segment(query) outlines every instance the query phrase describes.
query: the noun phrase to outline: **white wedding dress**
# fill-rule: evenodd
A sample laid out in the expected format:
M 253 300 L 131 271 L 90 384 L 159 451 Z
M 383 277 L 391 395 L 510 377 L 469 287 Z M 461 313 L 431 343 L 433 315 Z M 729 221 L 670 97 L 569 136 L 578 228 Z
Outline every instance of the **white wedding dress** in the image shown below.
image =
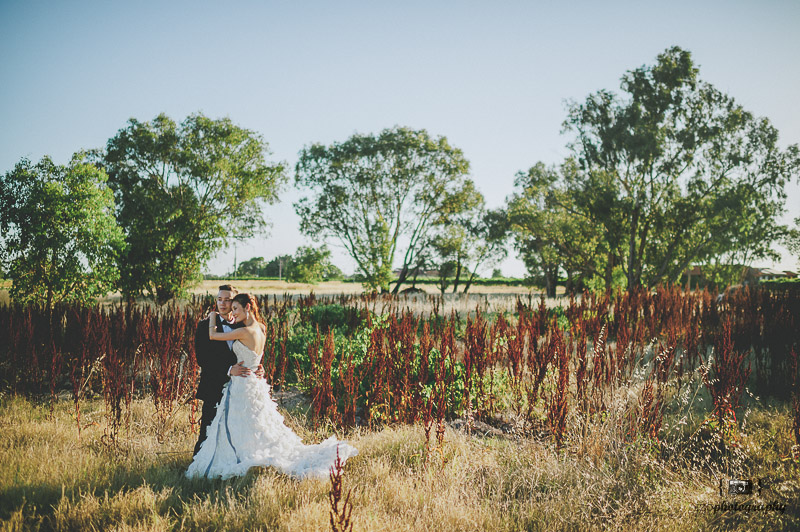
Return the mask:
M 273 466 L 285 473 L 298 478 L 309 477 L 328 478 L 329 472 L 336 459 L 337 449 L 342 462 L 358 453 L 357 449 L 332 437 L 317 445 L 304 445 L 299 437 L 283 423 L 283 419 L 270 395 L 269 386 L 264 379 L 252 374 L 248 377 L 233 376 L 225 387 L 214 418 L 207 430 L 207 436 L 186 472 L 187 477 L 227 478 L 244 475 L 251 466 Z M 239 361 L 254 371 L 259 364 L 262 357 L 237 340 L 233 344 L 233 350 Z

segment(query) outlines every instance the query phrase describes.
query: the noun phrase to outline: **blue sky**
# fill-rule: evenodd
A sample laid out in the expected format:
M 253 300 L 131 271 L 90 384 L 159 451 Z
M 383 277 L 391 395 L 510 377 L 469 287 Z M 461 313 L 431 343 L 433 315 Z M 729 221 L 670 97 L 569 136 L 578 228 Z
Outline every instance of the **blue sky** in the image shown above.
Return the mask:
M 658 53 L 675 44 L 691 51 L 703 78 L 729 94 L 755 115 L 767 117 L 780 132 L 780 146 L 800 143 L 800 62 L 800 1 L 590 2 L 475 2 L 461 1 L 347 2 L 200 2 L 0 1 L 0 172 L 9 171 L 22 156 L 37 160 L 46 153 L 64 164 L 76 150 L 100 147 L 132 117 L 148 121 L 162 111 L 178 121 L 198 110 L 211 117 L 227 116 L 241 126 L 260 132 L 269 143 L 273 158 L 294 165 L 299 150 L 313 142 L 329 143 L 396 125 L 427 129 L 433 135 L 444 135 L 470 159 L 472 176 L 491 207 L 500 206 L 512 191 L 515 173 L 541 161 L 552 165 L 564 159 L 569 138 L 560 132 L 567 100 L 581 100 L 598 89 L 617 90 L 624 71 L 654 62 Z M 236 245 L 237 260 L 290 253 L 309 242 L 300 235 L 292 204 L 299 196 L 290 186 L 281 195 L 282 203 L 266 208 L 273 225 L 270 235 Z M 232 268 L 234 251 L 229 248 L 209 262 L 208 272 L 223 273 Z M 785 223 L 800 215 L 800 183 L 790 185 Z M 522 263 L 512 257 L 501 266 L 505 275 L 523 275 Z M 334 262 L 350 273 L 353 262 L 334 246 Z M 763 265 L 797 269 L 797 261 L 786 254 L 780 263 Z

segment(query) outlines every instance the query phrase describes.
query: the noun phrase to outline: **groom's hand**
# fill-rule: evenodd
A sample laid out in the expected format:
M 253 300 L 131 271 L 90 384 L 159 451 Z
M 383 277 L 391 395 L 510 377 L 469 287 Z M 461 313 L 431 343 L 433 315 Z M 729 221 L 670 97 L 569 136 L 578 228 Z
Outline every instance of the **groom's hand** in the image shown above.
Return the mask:
M 243 362 L 239 362 L 239 363 L 231 367 L 230 374 L 232 376 L 237 376 L 246 377 L 251 374 L 251 370 L 243 365 Z
M 257 377 L 262 379 L 265 378 L 265 373 L 263 365 L 259 364 L 255 372 L 255 374 Z

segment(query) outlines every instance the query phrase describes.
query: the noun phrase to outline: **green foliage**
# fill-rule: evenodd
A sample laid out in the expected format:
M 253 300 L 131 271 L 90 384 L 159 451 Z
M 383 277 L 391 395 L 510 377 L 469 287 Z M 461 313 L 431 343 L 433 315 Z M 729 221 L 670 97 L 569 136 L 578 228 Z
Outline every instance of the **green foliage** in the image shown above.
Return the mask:
M 367 317 L 367 311 L 351 307 L 346 307 L 337 304 L 315 305 L 295 310 L 298 316 L 291 330 L 287 343 L 287 353 L 293 361 L 288 369 L 289 381 L 298 382 L 298 376 L 295 371 L 297 366 L 306 376 L 312 367 L 308 355 L 308 349 L 316 340 L 318 330 L 321 335 L 327 334 L 330 329 L 334 331 L 337 353 L 351 342 L 353 337 L 363 333 L 363 324 Z
M 790 252 L 797 258 L 797 267 L 800 268 L 800 216 L 794 220 L 795 227 L 788 232 L 785 239 L 785 243 Z
M 263 257 L 255 257 L 240 263 L 236 271 L 237 280 L 247 277 L 255 278 L 267 278 L 287 280 L 291 282 L 310 283 L 339 279 L 343 277 L 341 270 L 331 263 L 331 253 L 325 245 L 318 248 L 307 246 L 302 246 L 298 248 L 294 256 L 288 255 L 278 256 L 267 263 Z
M 517 251 L 525 264 L 531 281 L 544 287 L 548 297 L 554 297 L 560 269 L 566 271 L 571 289 L 574 281 L 575 289 L 582 288 L 590 278 L 599 272 L 598 258 L 606 255 L 600 231 L 576 208 L 576 199 L 559 187 L 558 183 L 578 171 L 573 161 L 568 160 L 560 169 L 548 168 L 540 162 L 525 173 L 519 172 L 515 183 L 515 192 L 510 199 L 507 211 L 508 220 Z
M 566 332 L 570 330 L 570 322 L 565 309 L 563 306 L 556 306 L 548 309 L 548 315 L 549 319 L 555 318 L 557 326 L 562 330 Z
M 800 278 L 793 278 L 791 279 L 778 279 L 763 281 L 759 282 L 759 286 L 770 290 L 777 291 L 785 290 L 786 291 L 800 291 Z
M 703 280 L 707 286 L 712 287 L 720 291 L 731 285 L 741 284 L 744 280 L 747 268 L 740 264 L 733 264 L 724 262 L 722 257 L 714 257 L 706 264 L 701 265 L 703 276 Z
M 266 227 L 262 214 L 262 204 L 276 202 L 279 188 L 286 178 L 283 165 L 267 162 L 268 146 L 260 135 L 235 125 L 228 118 L 212 120 L 199 113 L 188 117 L 179 125 L 164 114 L 147 123 L 133 119 L 110 140 L 102 157 L 118 206 L 117 219 L 125 231 L 127 247 L 119 262 L 121 290 L 127 298 L 143 294 L 162 302 L 184 294 L 188 286 L 200 277 L 200 270 L 213 253 L 232 240 L 249 237 Z
M 475 189 L 466 177 L 469 166 L 461 151 L 450 146 L 445 137 L 431 138 L 426 131 L 395 127 L 374 135 L 355 134 L 344 142 L 326 146 L 315 144 L 302 150 L 296 168 L 296 184 L 309 193 L 294 205 L 301 220 L 301 231 L 312 238 L 336 238 L 355 261 L 367 287 L 371 290 L 388 290 L 392 268 L 400 241 L 408 242 L 402 260 L 406 272 L 418 263 L 418 256 L 431 227 L 445 215 L 464 209 L 464 195 Z
M 106 186 L 107 178 L 105 172 L 84 160 L 83 154 L 78 153 L 67 166 L 56 165 L 47 156 L 35 165 L 24 158 L 0 180 L 0 223 L 3 228 L 0 244 L 4 269 L 13 282 L 10 294 L 15 301 L 41 303 L 49 308 L 57 302 L 88 302 L 109 292 L 118 278 L 115 260 L 123 245 L 123 235 L 114 218 L 114 200 L 111 190 Z
M 618 289 L 624 290 L 627 286 L 627 279 L 623 267 L 618 265 L 611 268 L 611 273 L 610 280 L 604 276 L 596 275 L 590 278 L 585 284 L 586 289 L 595 293 L 604 292 L 608 290 L 614 291 Z
M 236 269 L 235 274 L 237 278 L 243 276 L 251 276 L 255 277 L 262 276 L 266 263 L 263 257 L 253 257 L 253 258 L 239 263 Z
M 367 318 L 367 311 L 335 304 L 327 305 L 315 305 L 303 311 L 303 321 L 313 327 L 316 326 L 323 332 L 327 332 L 328 328 L 333 328 L 345 336 L 351 335 Z
M 449 260 L 439 265 L 439 276 L 436 284 L 443 295 L 453 279 L 453 275 L 456 271 L 456 261 L 452 260 Z
M 255 257 L 241 263 L 237 266 L 236 275 L 237 279 L 248 278 L 270 278 L 276 280 L 280 279 L 283 280 L 287 279 L 294 265 L 294 258 L 290 255 L 282 255 L 275 258 L 268 262 L 262 257 Z
M 319 248 L 315 248 L 310 246 L 302 246 L 298 248 L 293 259 L 292 267 L 288 276 L 288 280 L 292 282 L 315 283 L 325 280 L 329 280 L 343 277 L 341 270 L 331 263 L 331 251 L 324 245 Z
M 374 315 L 365 310 L 331 304 L 298 309 L 300 319 L 295 322 L 287 343 L 287 352 L 291 359 L 290 367 L 287 373 L 289 381 L 302 385 L 308 384 L 300 380 L 300 375 L 308 376 L 311 372 L 311 363 L 308 353 L 316 341 L 318 331 L 320 335 L 317 356 L 321 357 L 325 335 L 330 331 L 334 333 L 335 353 L 331 373 L 332 381 L 338 381 L 345 361 L 350 359 L 357 375 L 361 375 L 358 409 L 364 408 L 364 399 L 375 384 L 376 375 L 361 370 L 362 366 L 370 358 L 371 335 L 377 329 L 386 329 L 389 325 L 389 315 Z M 460 415 L 465 407 L 463 383 L 464 364 L 445 358 L 445 379 L 450 383 L 447 387 L 447 415 Z M 413 380 L 417 380 L 421 367 L 420 348 L 417 342 L 413 350 L 414 358 L 411 362 Z M 434 372 L 429 370 L 428 379 L 420 393 L 427 397 L 431 394 L 436 383 Z M 441 353 L 434 347 L 429 354 L 429 368 L 438 366 Z M 445 325 L 446 319 L 440 316 L 428 318 L 432 328 Z M 374 413 L 375 420 L 381 420 L 379 413 Z M 463 322 L 458 324 L 463 337 Z
M 788 229 L 778 223 L 785 201 L 784 183 L 800 175 L 800 151 L 795 144 L 782 151 L 778 145 L 778 133 L 768 120 L 754 117 L 728 96 L 701 79 L 689 52 L 674 46 L 658 56 L 656 64 L 629 71 L 622 78 L 623 97 L 602 89 L 581 103 L 572 103 L 564 127 L 576 135 L 572 147 L 576 169 L 533 181 L 551 190 L 533 194 L 548 216 L 533 216 L 534 221 L 527 226 L 529 237 L 540 243 L 536 259 L 540 264 L 579 269 L 582 277 L 601 276 L 609 287 L 615 266 L 623 267 L 629 289 L 677 281 L 689 265 L 717 260 L 725 264 L 750 264 L 753 260 L 773 257 L 772 244 L 784 236 Z M 586 228 L 584 238 L 573 251 L 556 246 L 559 222 L 555 221 L 562 215 Z
M 505 214 L 499 211 L 486 211 L 483 197 L 469 182 L 462 194 L 462 207 L 442 217 L 434 226 L 432 232 L 419 255 L 415 270 L 427 266 L 439 269 L 440 289 L 443 294 L 449 285 L 448 278 L 453 277 L 453 293 L 457 292 L 462 280 L 465 280 L 464 291 L 468 291 L 480 268 L 487 264 L 493 264 L 503 259 L 507 253 L 505 247 L 506 233 Z M 405 276 L 409 273 L 407 269 L 401 271 L 395 290 L 405 281 Z

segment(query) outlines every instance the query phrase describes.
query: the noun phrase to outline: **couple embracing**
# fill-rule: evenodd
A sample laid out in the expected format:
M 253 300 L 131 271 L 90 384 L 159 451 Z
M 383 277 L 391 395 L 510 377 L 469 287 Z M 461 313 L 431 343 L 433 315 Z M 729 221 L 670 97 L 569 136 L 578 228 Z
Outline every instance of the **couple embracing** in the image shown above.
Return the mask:
M 270 395 L 270 388 L 264 379 L 261 363 L 266 340 L 265 327 L 260 316 L 256 299 L 251 295 L 237 292 L 231 285 L 221 285 L 217 297 L 217 312 L 213 311 L 199 323 L 195 339 L 196 355 L 201 374 L 196 396 L 203 401 L 200 435 L 194 451 L 194 458 L 186 473 L 186 477 L 228 478 L 245 474 L 251 466 L 273 466 L 291 476 L 326 478 L 338 452 L 342 461 L 357 454 L 357 449 L 332 437 L 319 444 L 307 445 L 283 423 L 283 419 Z

